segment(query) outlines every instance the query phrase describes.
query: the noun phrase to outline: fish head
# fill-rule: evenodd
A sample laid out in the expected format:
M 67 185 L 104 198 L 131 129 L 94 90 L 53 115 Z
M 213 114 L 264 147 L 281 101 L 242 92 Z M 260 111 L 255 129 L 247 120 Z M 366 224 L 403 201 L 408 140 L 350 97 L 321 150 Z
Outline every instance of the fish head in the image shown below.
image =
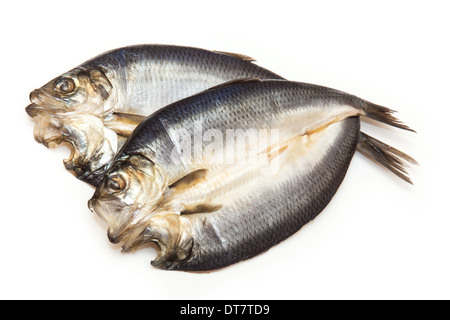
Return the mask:
M 134 232 L 140 227 L 145 224 L 146 220 L 162 200 L 166 184 L 159 168 L 154 162 L 143 156 L 139 155 L 132 155 L 116 161 L 113 165 L 97 188 L 93 196 L 88 203 L 90 210 L 96 213 L 102 220 L 106 221 L 108 228 L 108 238 L 113 243 L 118 243 L 123 241 L 128 243 L 136 241 L 135 237 L 144 235 Z
M 66 168 L 73 171 L 78 178 L 96 186 L 98 180 L 90 178 L 95 170 L 105 166 L 113 159 L 117 150 L 117 135 L 113 130 L 106 128 L 103 121 L 105 116 L 111 111 L 115 104 L 115 94 L 112 86 L 102 70 L 96 69 L 86 69 L 76 68 L 56 78 L 30 94 L 31 104 L 26 108 L 26 112 L 32 117 L 35 123 L 34 132 L 34 137 L 36 141 L 50 148 L 66 145 L 72 150 L 70 158 L 64 161 Z
M 52 80 L 40 88 L 35 90 L 30 93 L 30 100 L 31 104 L 26 108 L 26 112 L 33 118 L 39 115 L 74 112 L 79 113 L 88 113 L 98 115 L 103 114 L 111 109 L 113 105 L 113 87 L 103 71 L 99 69 L 88 69 L 76 68 Z

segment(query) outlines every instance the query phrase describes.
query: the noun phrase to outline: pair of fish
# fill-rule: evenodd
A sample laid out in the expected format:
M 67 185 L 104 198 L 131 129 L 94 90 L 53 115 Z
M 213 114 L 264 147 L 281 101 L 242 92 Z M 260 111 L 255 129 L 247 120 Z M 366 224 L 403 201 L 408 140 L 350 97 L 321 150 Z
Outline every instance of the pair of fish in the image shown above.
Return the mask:
M 80 179 L 97 188 L 88 207 L 108 223 L 108 237 L 112 243 L 121 243 L 124 251 L 132 251 L 149 242 L 155 242 L 160 249 L 152 265 L 165 269 L 182 270 L 209 270 L 221 268 L 264 252 L 297 231 L 321 212 L 330 201 L 341 183 L 356 149 L 411 184 L 405 168 L 407 162 L 417 164 L 411 157 L 360 131 L 360 117 L 369 118 L 402 129 L 413 131 L 394 117 L 392 110 L 337 90 L 311 84 L 289 81 L 257 65 L 247 56 L 185 47 L 146 45 L 121 48 L 105 53 L 56 78 L 30 95 L 31 105 L 25 109 L 35 121 L 35 139 L 51 148 L 67 142 L 74 150 L 64 165 Z

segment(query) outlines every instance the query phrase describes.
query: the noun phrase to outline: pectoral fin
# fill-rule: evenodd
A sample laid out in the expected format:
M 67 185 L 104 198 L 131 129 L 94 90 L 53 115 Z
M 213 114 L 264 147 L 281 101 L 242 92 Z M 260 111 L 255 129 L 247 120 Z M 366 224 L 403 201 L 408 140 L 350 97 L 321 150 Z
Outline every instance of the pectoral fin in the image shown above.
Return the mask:
M 185 207 L 183 211 L 180 212 L 180 214 L 184 214 L 203 213 L 209 213 L 217 211 L 222 208 L 222 205 L 217 205 L 209 203 L 203 203 L 199 204 L 191 205 Z
M 119 135 L 125 137 L 129 137 L 136 127 L 139 124 L 146 118 L 145 116 L 123 113 L 113 113 L 109 118 L 104 120 L 105 126 L 114 131 Z
M 206 175 L 208 170 L 206 169 L 200 169 L 191 172 L 186 175 L 178 180 L 169 187 L 170 189 L 183 190 L 195 185 L 204 179 Z

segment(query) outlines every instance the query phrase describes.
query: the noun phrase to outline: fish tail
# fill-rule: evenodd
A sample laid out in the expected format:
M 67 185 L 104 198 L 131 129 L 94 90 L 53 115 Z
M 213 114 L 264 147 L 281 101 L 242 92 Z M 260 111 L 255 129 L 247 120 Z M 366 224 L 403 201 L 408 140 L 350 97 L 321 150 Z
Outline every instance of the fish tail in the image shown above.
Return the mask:
M 380 122 L 399 128 L 413 132 L 417 132 L 410 128 L 393 115 L 396 111 L 364 100 L 364 107 L 363 107 L 365 114 L 363 114 L 367 117 Z
M 360 138 L 357 146 L 357 150 L 364 155 L 378 164 L 384 167 L 408 183 L 414 184 L 408 176 L 408 173 L 405 168 L 408 167 L 407 162 L 418 166 L 418 162 L 408 155 L 376 139 L 360 131 Z

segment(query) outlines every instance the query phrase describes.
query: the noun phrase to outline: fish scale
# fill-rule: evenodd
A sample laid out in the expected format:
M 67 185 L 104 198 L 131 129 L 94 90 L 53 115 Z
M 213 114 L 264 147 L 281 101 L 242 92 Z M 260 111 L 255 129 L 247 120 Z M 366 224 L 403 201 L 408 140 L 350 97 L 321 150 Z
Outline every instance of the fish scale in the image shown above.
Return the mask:
M 162 108 L 139 125 L 124 145 L 90 202 L 90 207 L 108 222 L 110 239 L 115 243 L 122 242 L 124 251 L 134 250 L 145 242 L 157 242 L 161 249 L 152 265 L 161 268 L 175 270 L 200 271 L 218 269 L 262 253 L 290 236 L 318 215 L 330 202 L 344 177 L 356 148 L 406 181 L 410 182 L 405 173 L 403 160 L 414 163 L 413 159 L 398 150 L 360 132 L 360 117 L 368 117 L 404 129 L 411 130 L 391 115 L 393 111 L 340 91 L 316 85 L 282 80 L 241 80 L 215 87 Z M 217 130 L 224 138 L 229 130 L 278 129 L 280 139 L 274 144 L 268 141 L 263 144 L 247 144 L 246 148 L 262 157 L 260 161 L 248 159 L 236 153 L 233 163 L 221 167 L 209 162 L 208 155 L 204 156 L 208 144 L 201 143 L 201 152 L 179 152 L 195 149 L 195 141 L 179 139 L 176 132 L 184 132 L 190 137 L 196 137 L 196 122 L 203 119 L 200 136 L 209 130 Z M 136 212 L 120 199 L 125 195 L 135 198 L 134 203 L 145 206 L 146 210 Z M 111 179 L 122 179 L 127 186 L 113 191 L 108 187 Z
M 30 94 L 31 105 L 26 108 L 28 114 L 36 120 L 35 139 L 49 147 L 55 147 L 66 141 L 74 150 L 73 157 L 65 161 L 67 169 L 74 172 L 76 177 L 94 186 L 98 184 L 112 160 L 128 136 L 142 119 L 166 105 L 230 80 L 244 78 L 283 79 L 280 76 L 255 64 L 247 57 L 237 54 L 210 51 L 197 48 L 166 45 L 137 45 L 112 50 L 95 57 L 56 78 Z M 57 84 L 64 79 L 72 79 L 73 91 L 65 93 L 55 90 Z M 90 126 L 92 130 L 83 129 Z M 81 125 L 79 118 L 83 118 Z
M 126 87 L 122 90 L 124 94 L 119 99 L 118 105 L 125 107 L 120 111 L 147 115 L 160 108 L 187 96 L 197 93 L 212 86 L 226 81 L 240 78 L 257 77 L 263 79 L 281 79 L 279 75 L 237 57 L 240 55 L 228 55 L 196 48 L 165 45 L 138 45 L 110 51 L 84 63 L 82 68 L 99 67 L 106 69 L 106 75 L 110 81 L 120 83 L 124 77 L 120 75 L 125 72 L 127 81 L 121 83 Z
M 304 99 L 303 95 L 309 96 L 313 94 L 309 84 L 283 81 L 250 81 L 241 85 L 231 86 L 225 86 L 220 92 L 213 90 L 175 103 L 168 108 L 162 108 L 152 117 L 145 120 L 128 140 L 122 149 L 122 154 L 147 154 L 156 159 L 160 156 L 159 149 L 156 145 L 163 141 L 171 141 L 172 137 L 167 135 L 167 130 L 175 130 L 192 127 L 193 122 L 204 119 L 209 119 L 209 122 L 203 122 L 203 130 L 218 129 L 225 133 L 226 129 L 273 128 L 279 128 L 283 117 L 287 119 L 295 115 L 298 121 L 301 113 L 308 109 L 323 110 L 333 116 L 334 105 L 350 110 L 356 115 L 362 110 L 362 101 L 358 101 L 353 105 L 347 105 L 347 95 L 331 89 L 315 86 L 315 97 Z M 297 122 L 293 121 L 289 124 L 295 135 L 300 134 L 302 125 Z M 279 97 L 274 100 L 273 95 Z M 250 115 L 247 111 L 252 110 Z

